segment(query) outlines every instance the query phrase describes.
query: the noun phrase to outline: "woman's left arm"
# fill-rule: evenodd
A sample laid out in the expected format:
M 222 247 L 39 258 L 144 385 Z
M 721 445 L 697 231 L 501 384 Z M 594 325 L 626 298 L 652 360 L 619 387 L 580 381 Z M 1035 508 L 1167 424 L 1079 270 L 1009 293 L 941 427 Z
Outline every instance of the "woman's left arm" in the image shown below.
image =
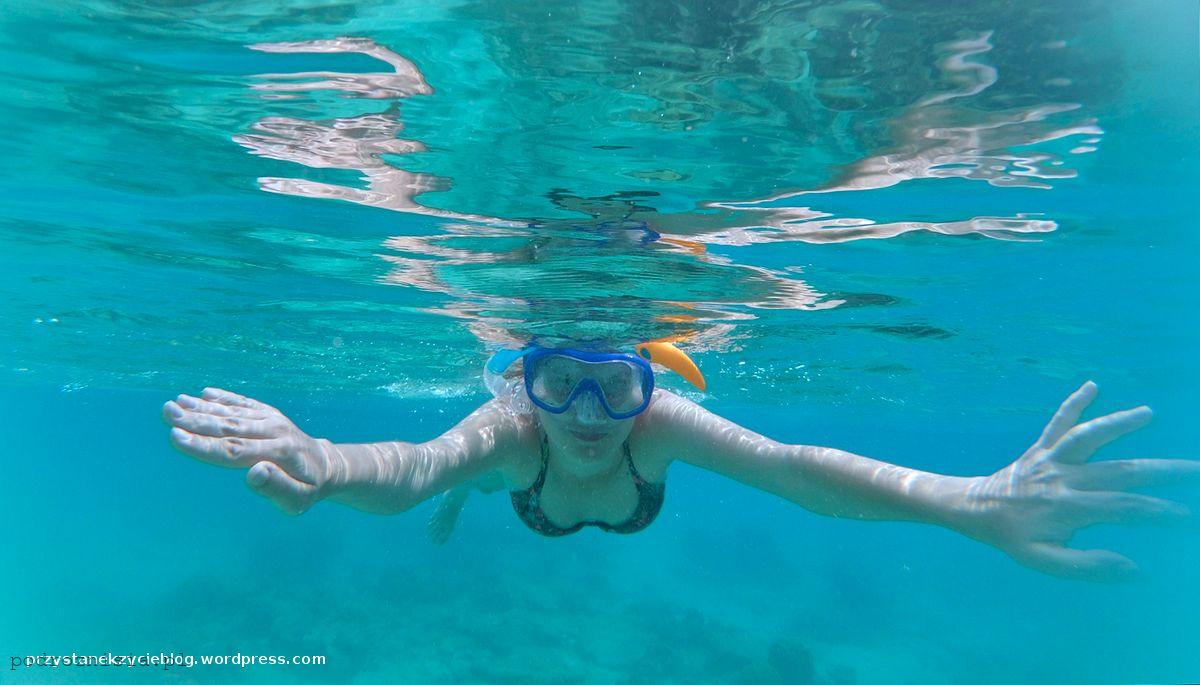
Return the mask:
M 1145 406 L 1076 424 L 1095 396 L 1096 384 L 1088 382 L 1064 402 L 1038 440 L 1017 460 L 992 476 L 970 477 L 948 476 L 902 467 L 831 448 L 782 444 L 743 428 L 671 393 L 661 392 L 649 410 L 645 427 L 648 442 L 683 461 L 779 496 L 824 515 L 865 520 L 903 520 L 938 524 L 999 548 L 1024 565 L 1055 575 L 1100 580 L 1118 578 L 1136 570 L 1134 562 L 1108 550 L 1081 550 L 1065 547 L 1074 531 L 1085 526 L 1105 522 L 1125 522 L 1188 514 L 1187 508 L 1176 503 L 1123 490 L 1200 474 L 1200 461 L 1145 459 L 1085 463 L 1099 447 L 1148 423 L 1152 413 Z

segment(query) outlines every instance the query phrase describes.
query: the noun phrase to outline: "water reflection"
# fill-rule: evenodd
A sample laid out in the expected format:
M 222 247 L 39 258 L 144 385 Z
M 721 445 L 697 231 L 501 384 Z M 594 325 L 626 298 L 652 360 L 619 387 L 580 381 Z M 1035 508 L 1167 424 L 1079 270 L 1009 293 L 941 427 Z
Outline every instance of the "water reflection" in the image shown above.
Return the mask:
M 406 171 L 384 161 L 383 155 L 404 155 L 427 150 L 421 142 L 396 137 L 403 127 L 399 114 L 399 102 L 393 102 L 385 112 L 319 121 L 285 117 L 264 117 L 252 126 L 257 133 L 233 136 L 233 140 L 257 155 L 272 159 L 293 162 L 315 169 L 337 169 L 358 171 L 366 182 L 365 189 L 299 178 L 259 177 L 259 187 L 270 192 L 307 197 L 337 199 L 397 211 L 461 220 L 499 221 L 486 217 L 429 208 L 414 201 L 415 196 L 444 187 L 444 181 L 430 175 Z M 268 93 L 295 97 L 300 93 L 337 90 L 347 97 L 396 101 L 414 95 L 426 95 L 433 92 L 416 66 L 407 59 L 364 38 L 341 38 L 333 40 L 254 44 L 251 49 L 274 53 L 359 53 L 385 62 L 392 70 L 375 73 L 304 72 L 287 74 L 261 74 L 251 88 Z
M 838 180 L 813 192 L 827 192 L 886 188 L 910 180 L 930 178 L 964 178 L 984 181 L 995 186 L 1051 188 L 1050 180 L 1075 177 L 1076 171 L 1066 166 L 1061 155 L 1029 148 L 1077 136 L 1095 144 L 1103 133 L 1093 117 L 1078 115 L 1078 103 L 1054 103 L 992 111 L 949 104 L 958 99 L 979 95 L 997 82 L 996 69 L 967 59 L 991 51 L 990 32 L 969 39 L 952 42 L 943 48 L 948 52 L 937 64 L 957 88 L 925 97 L 889 124 L 895 144 L 850 166 Z M 773 200 L 797 196 L 803 192 L 777 195 Z
M 503 326 L 513 335 L 592 337 L 603 332 L 618 337 L 654 337 L 686 331 L 691 339 L 717 339 L 718 333 L 731 331 L 730 322 L 754 318 L 747 310 L 767 308 L 792 309 L 820 309 L 840 305 L 794 277 L 708 255 L 699 243 L 664 238 L 640 221 L 616 220 L 597 223 L 562 222 L 507 229 L 465 224 L 446 225 L 444 236 L 394 236 L 384 243 L 394 254 L 382 255 L 393 266 L 385 281 L 451 296 L 451 303 L 439 311 L 448 315 L 487 322 L 481 331 Z
M 260 74 L 264 82 L 252 84 L 252 88 L 270 93 L 291 94 L 324 90 L 342 91 L 351 96 L 372 99 L 389 99 L 402 98 L 417 94 L 430 94 L 434 91 L 425 80 L 423 75 L 411 61 L 367 38 L 340 38 L 332 40 L 323 40 L 252 44 L 248 48 L 269 53 L 359 53 L 383 62 L 391 67 L 391 71 L 372 73 L 359 73 L 351 75 L 331 71 Z
M 537 161 L 557 155 L 543 176 L 522 156 L 487 171 L 494 177 L 527 183 L 522 200 L 541 196 L 548 205 L 539 215 L 498 215 L 435 207 L 422 196 L 455 189 L 449 178 L 402 168 L 410 155 L 429 152 L 423 142 L 402 138 L 401 100 L 434 92 L 414 62 L 366 38 L 254 44 L 253 50 L 275 53 L 356 53 L 380 60 L 380 71 L 361 73 L 326 71 L 259 74 L 251 87 L 271 98 L 295 98 L 333 91 L 345 98 L 387 102 L 383 111 L 335 118 L 264 117 L 234 140 L 256 155 L 309 167 L 357 172 L 361 186 L 282 175 L 258 179 L 262 190 L 301 197 L 333 199 L 443 220 L 435 234 L 397 235 L 382 241 L 388 270 L 382 281 L 444 296 L 443 304 L 426 310 L 461 319 L 482 339 L 507 343 L 534 335 L 603 335 L 632 340 L 683 334 L 721 347 L 733 339 L 734 323 L 754 320 L 761 309 L 812 310 L 833 308 L 845 303 L 798 278 L 803 262 L 774 259 L 772 268 L 738 262 L 729 252 L 715 256 L 708 247 L 787 242 L 825 244 L 893 238 L 920 231 L 950 236 L 974 235 L 1003 240 L 1029 240 L 1057 229 L 1056 220 L 1031 212 L 980 215 L 948 206 L 920 212 L 953 215 L 939 221 L 907 216 L 903 207 L 888 210 L 888 189 L 907 182 L 981 181 L 992 187 L 1047 189 L 1077 173 L 1067 162 L 1070 155 L 1093 151 L 1104 132 L 1077 102 L 1039 102 L 996 90 L 1001 71 L 988 61 L 995 48 L 993 31 L 962 32 L 932 48 L 920 92 L 906 91 L 870 127 L 858 134 L 837 112 L 866 108 L 873 78 L 896 69 L 877 49 L 890 39 L 878 30 L 878 13 L 833 3 L 796 16 L 808 27 L 789 63 L 772 47 L 768 17 L 751 13 L 744 17 L 762 36 L 688 34 L 702 54 L 721 46 L 731 69 L 745 71 L 747 58 L 777 75 L 808 70 L 812 98 L 804 107 L 819 112 L 828 132 L 812 124 L 796 137 L 821 136 L 842 149 L 862 152 L 833 167 L 822 182 L 792 187 L 760 196 L 695 201 L 686 210 L 667 189 L 692 177 L 682 170 L 697 160 L 671 157 L 669 146 L 658 145 L 654 170 L 615 165 L 609 170 L 612 192 L 591 195 L 568 186 L 537 187 L 536 181 L 554 182 L 567 166 L 579 169 L 579 186 L 593 185 L 597 172 L 569 146 L 559 151 L 560 121 L 587 122 L 593 129 L 573 130 L 574 140 L 602 153 L 639 155 L 640 135 L 608 136 L 611 118 L 691 133 L 709 122 L 719 133 L 729 126 L 721 117 L 672 108 L 687 101 L 707 112 L 726 111 L 760 121 L 762 101 L 733 102 L 714 95 L 702 77 L 720 67 L 689 64 L 691 52 L 670 52 L 634 80 L 620 64 L 627 50 L 614 50 L 615 67 L 594 60 L 605 47 L 572 47 L 566 55 L 573 72 L 547 55 L 525 54 L 515 63 L 549 77 L 544 94 L 561 108 L 547 113 L 545 145 L 530 148 Z M 822 60 L 821 30 L 832 27 L 857 64 L 868 71 L 847 73 Z M 873 215 L 832 208 L 835 193 L 874 191 Z M 621 100 L 635 90 L 655 104 L 636 113 L 622 109 Z M 458 143 L 489 155 L 508 145 L 502 133 L 494 146 L 468 139 Z M 611 92 L 612 111 L 580 112 L 578 103 L 603 99 Z M 664 189 L 622 189 L 621 176 L 637 178 Z M 555 41 L 524 36 L 521 49 L 536 51 Z M 575 81 L 578 92 L 558 89 L 563 82 L 590 74 L 596 82 Z M 781 163 L 805 164 L 812 158 L 777 154 Z M 502 66 L 514 65 L 512 53 L 493 53 Z M 523 23 L 506 16 L 500 34 Z M 525 125 L 512 135 L 526 141 L 531 133 Z M 741 143 L 762 132 L 749 128 Z M 781 181 L 805 174 L 782 172 Z M 819 63 L 827 76 L 811 76 Z M 718 162 L 725 149 L 711 150 Z
M 430 208 L 415 201 L 416 195 L 446 187 L 443 180 L 427 174 L 409 172 L 384 162 L 383 155 L 403 155 L 426 150 L 420 142 L 401 139 L 395 136 L 403 128 L 398 116 L 398 107 L 389 112 L 336 119 L 324 122 L 280 117 L 263 118 L 252 126 L 258 133 L 235 136 L 234 140 L 255 154 L 267 158 L 298 163 L 316 169 L 337 169 L 358 171 L 366 182 L 365 188 L 287 177 L 262 177 L 258 179 L 259 188 L 269 192 L 315 198 L 335 199 L 397 211 L 461 220 L 500 222 L 494 218 Z
M 314 168 L 358 171 L 366 188 L 293 177 L 263 177 L 257 180 L 262 190 L 296 196 L 342 200 L 402 212 L 448 219 L 437 235 L 393 236 L 382 243 L 390 252 L 380 256 L 392 266 L 382 281 L 449 296 L 450 302 L 431 311 L 462 319 L 481 339 L 504 343 L 523 336 L 596 336 L 607 328 L 613 336 L 647 339 L 684 332 L 691 341 L 719 343 L 732 328 L 726 321 L 750 318 L 746 308 L 817 309 L 839 305 L 794 276 L 709 255 L 701 242 L 660 234 L 654 227 L 663 216 L 639 201 L 657 196 L 653 191 L 584 198 L 563 189 L 553 189 L 545 197 L 564 213 L 582 215 L 581 220 L 506 219 L 432 208 L 418 201 L 418 195 L 448 188 L 451 180 L 395 167 L 383 158 L 426 151 L 422 143 L 397 137 L 403 126 L 397 101 L 384 112 L 320 121 L 268 116 L 253 124 L 254 133 L 235 136 L 234 140 L 255 155 Z M 255 49 L 274 52 L 337 52 L 338 48 L 384 58 L 395 74 L 311 72 L 290 75 L 264 74 L 254 88 L 268 92 L 338 90 L 350 96 L 394 100 L 431 92 L 423 77 L 409 61 L 364 39 L 351 38 L 308 43 L 260 44 Z
M 842 169 L 833 180 L 817 188 L 788 191 L 750 202 L 708 202 L 704 206 L 718 211 L 701 221 L 691 221 L 675 231 L 705 242 L 735 244 L 785 240 L 822 243 L 895 237 L 915 230 L 950 235 L 976 234 L 996 239 L 1021 240 L 1025 235 L 1052 232 L 1058 225 L 1052 220 L 1020 214 L 1009 216 L 976 216 L 948 222 L 906 221 L 879 222 L 867 217 L 836 216 L 809 206 L 769 207 L 806 196 L 848 191 L 880 190 L 914 180 L 958 178 L 985 182 L 993 186 L 1050 189 L 1052 180 L 1075 177 L 1076 172 L 1065 165 L 1061 155 L 1034 147 L 1078 137 L 1095 144 L 1103 133 L 1094 118 L 1077 116 L 1078 103 L 1050 104 L 990 111 L 960 106 L 953 101 L 982 94 L 997 81 L 996 69 L 967 59 L 991 51 L 990 32 L 947 44 L 938 66 L 956 88 L 924 97 L 889 123 L 893 144 Z M 1072 148 L 1069 154 L 1079 154 L 1089 149 Z

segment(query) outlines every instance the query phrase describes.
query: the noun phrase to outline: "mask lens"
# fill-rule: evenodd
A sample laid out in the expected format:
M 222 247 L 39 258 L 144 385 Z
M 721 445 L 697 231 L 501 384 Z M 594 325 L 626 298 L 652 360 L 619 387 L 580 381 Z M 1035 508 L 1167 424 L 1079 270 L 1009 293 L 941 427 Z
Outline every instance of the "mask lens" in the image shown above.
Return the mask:
M 548 355 L 537 360 L 536 365 L 530 368 L 530 391 L 539 401 L 557 410 L 564 410 L 579 384 L 586 379 L 592 379 L 604 394 L 604 399 L 611 411 L 619 414 L 635 411 L 645 403 L 643 368 L 633 363 L 620 359 L 590 362 L 563 355 Z
M 615 360 L 591 365 L 594 378 L 604 394 L 606 402 L 614 412 L 623 413 L 637 409 L 643 402 L 642 370 L 633 364 L 625 361 Z
M 560 355 L 549 355 L 539 359 L 534 368 L 530 369 L 531 384 L 530 391 L 539 400 L 557 409 L 565 409 L 569 399 L 575 388 L 586 375 L 584 362 Z

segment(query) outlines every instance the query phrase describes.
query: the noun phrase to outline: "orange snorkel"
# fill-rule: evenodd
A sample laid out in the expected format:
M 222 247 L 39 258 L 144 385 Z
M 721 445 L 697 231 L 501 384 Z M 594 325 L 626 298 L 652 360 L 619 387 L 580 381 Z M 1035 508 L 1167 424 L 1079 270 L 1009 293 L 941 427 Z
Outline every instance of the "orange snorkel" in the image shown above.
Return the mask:
M 665 367 L 680 375 L 701 391 L 706 391 L 706 382 L 698 367 L 682 350 L 667 342 L 648 342 L 636 345 L 635 349 L 640 356 L 649 361 Z

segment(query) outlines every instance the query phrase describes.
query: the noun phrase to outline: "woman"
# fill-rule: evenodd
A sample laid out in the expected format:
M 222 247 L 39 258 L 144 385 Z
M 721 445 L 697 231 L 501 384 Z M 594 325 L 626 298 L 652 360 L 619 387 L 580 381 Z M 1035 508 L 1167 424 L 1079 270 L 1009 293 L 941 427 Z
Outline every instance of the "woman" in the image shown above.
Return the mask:
M 523 392 L 533 408 L 523 409 L 518 398 L 500 393 L 443 435 L 425 443 L 336 444 L 306 435 L 275 408 L 231 392 L 208 387 L 199 398 L 183 395 L 163 406 L 173 446 L 207 463 L 248 469 L 247 484 L 291 515 L 301 513 L 324 498 L 376 513 L 398 513 L 447 490 L 461 493 L 471 484 L 486 490 L 507 487 L 519 518 L 544 535 L 567 535 L 589 525 L 617 533 L 632 533 L 649 526 L 662 504 L 667 469 L 675 458 L 787 499 L 819 514 L 867 520 L 908 520 L 938 524 L 1001 549 L 1024 565 L 1055 575 L 1104 581 L 1128 576 L 1138 568 L 1130 559 L 1110 551 L 1069 549 L 1065 544 L 1077 529 L 1097 523 L 1130 522 L 1188 515 L 1182 504 L 1123 491 L 1200 473 L 1200 462 L 1152 459 L 1087 462 L 1098 448 L 1148 423 L 1152 412 L 1145 406 L 1077 423 L 1098 392 L 1090 381 L 1066 399 L 1034 444 L 1017 460 L 990 477 L 946 476 L 900 467 L 831 448 L 782 444 L 726 420 L 673 393 L 655 388 L 651 360 L 677 371 L 703 390 L 704 378 L 682 352 L 667 343 L 645 343 L 634 354 L 536 347 L 499 353 L 488 363 L 492 380 L 521 359 Z

